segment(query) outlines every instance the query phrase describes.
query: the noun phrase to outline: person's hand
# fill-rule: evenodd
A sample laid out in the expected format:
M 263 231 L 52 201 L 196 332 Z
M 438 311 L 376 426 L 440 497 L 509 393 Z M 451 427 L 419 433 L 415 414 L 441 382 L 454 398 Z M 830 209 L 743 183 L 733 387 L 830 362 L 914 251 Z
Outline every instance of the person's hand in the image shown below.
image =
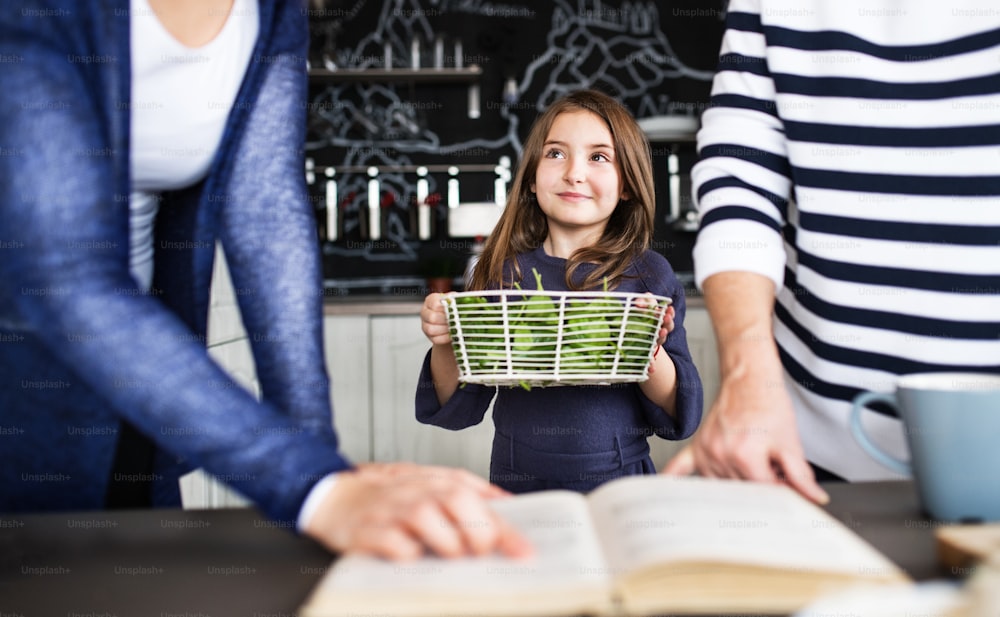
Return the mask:
M 422 330 L 425 335 L 432 345 L 438 346 L 443 345 L 450 345 L 451 339 L 446 312 L 441 300 L 444 294 L 440 293 L 430 293 L 425 299 L 420 313 Z
M 668 306 L 664 312 L 660 333 L 660 337 L 658 341 L 661 345 L 664 344 L 669 333 L 673 331 L 675 327 L 674 321 L 675 317 L 675 310 L 673 306 Z
M 432 345 L 430 366 L 433 385 L 439 402 L 442 406 L 451 398 L 458 386 L 459 371 L 453 349 L 447 315 L 442 299 L 446 295 L 441 293 L 430 293 L 425 299 L 420 315 L 422 331 Z
M 699 474 L 707 477 L 732 478 L 764 482 L 785 482 L 806 497 L 818 503 L 827 503 L 828 497 L 815 481 L 814 475 L 805 458 L 797 429 L 794 410 L 784 382 L 784 371 L 773 335 L 772 325 L 775 285 L 768 277 L 756 273 L 735 271 L 712 274 L 702 282 L 704 297 L 718 342 L 721 389 L 693 442 L 664 466 L 663 473 L 675 475 Z
M 677 375 L 673 359 L 666 353 L 661 353 L 668 336 L 675 326 L 674 322 L 675 312 L 673 306 L 667 306 L 662 315 L 658 330 L 655 349 L 647 370 L 649 378 L 639 383 L 639 387 L 648 399 L 664 409 L 667 414 L 676 417 Z M 652 308 L 656 307 L 656 301 L 650 293 L 637 298 L 634 303 L 641 308 Z
M 675 311 L 672 305 L 669 305 L 664 312 L 659 331 L 657 334 L 657 346 L 654 357 L 658 356 L 669 335 L 675 328 L 674 320 L 675 316 Z M 655 302 L 651 297 L 648 300 L 641 295 L 636 301 L 636 305 L 645 308 L 651 308 L 655 306 Z M 652 362 L 648 370 L 650 374 L 654 374 L 656 362 Z M 650 296 L 653 294 L 646 294 Z
M 673 475 L 689 475 L 693 473 L 708 477 L 740 479 L 765 482 L 784 482 L 812 501 L 823 504 L 830 498 L 815 481 L 813 472 L 806 461 L 796 427 L 796 421 L 791 401 L 780 378 L 767 380 L 755 375 L 737 375 L 724 380 L 718 396 L 702 426 L 693 438 L 691 444 L 683 449 L 663 468 L 662 473 Z
M 674 320 L 675 316 L 675 311 L 673 306 L 668 306 L 664 312 L 660 329 L 658 333 L 657 342 L 657 347 L 660 348 L 664 345 L 669 335 L 675 328 Z
M 487 500 L 507 496 L 506 492 L 472 473 L 458 469 L 402 463 L 370 463 L 340 474 L 308 524 L 304 532 L 335 552 L 370 554 L 394 560 L 416 559 L 428 551 L 444 557 L 483 555 L 497 551 L 508 556 L 521 557 L 531 555 L 532 549 L 526 540 L 490 508 Z

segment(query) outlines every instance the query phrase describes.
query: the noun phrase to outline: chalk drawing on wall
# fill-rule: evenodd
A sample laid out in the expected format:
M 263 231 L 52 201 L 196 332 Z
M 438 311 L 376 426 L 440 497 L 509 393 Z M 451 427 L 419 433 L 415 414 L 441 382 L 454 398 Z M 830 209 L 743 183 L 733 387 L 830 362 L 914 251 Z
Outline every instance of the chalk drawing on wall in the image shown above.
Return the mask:
M 694 113 L 695 103 L 672 101 L 658 92 L 673 79 L 710 80 L 713 73 L 685 65 L 662 30 L 662 17 L 656 2 L 639 0 L 614 4 L 597 0 L 554 0 L 547 32 L 532 60 L 513 74 L 513 90 L 501 104 L 488 104 L 484 110 L 500 120 L 489 123 L 495 134 L 446 139 L 427 120 L 428 101 L 412 100 L 407 84 L 335 82 L 313 92 L 308 152 L 335 147 L 339 160 L 319 163 L 355 168 L 378 166 L 383 190 L 392 192 L 399 203 L 408 204 L 416 200 L 413 175 L 394 172 L 393 168 L 421 165 L 433 157 L 497 159 L 503 154 L 521 155 L 520 129 L 522 115 L 527 123 L 552 100 L 574 89 L 596 86 L 614 90 L 638 117 L 671 113 Z M 406 68 L 412 65 L 413 40 L 430 41 L 448 34 L 435 32 L 427 15 L 431 6 L 437 14 L 459 13 L 489 16 L 499 10 L 533 15 L 538 4 L 465 0 L 384 0 L 379 8 L 378 26 L 353 46 L 334 49 L 329 60 L 338 67 L 355 69 L 387 67 Z M 415 260 L 417 242 L 406 235 L 407 221 L 391 214 L 383 236 L 399 245 L 398 251 L 372 251 L 367 247 L 328 247 L 326 251 L 376 260 Z M 360 210 L 366 206 L 367 179 L 362 173 L 344 177 L 338 190 L 345 234 L 360 226 Z M 430 192 L 442 192 L 443 178 L 430 177 Z M 489 101 L 502 100 L 497 96 L 483 96 Z

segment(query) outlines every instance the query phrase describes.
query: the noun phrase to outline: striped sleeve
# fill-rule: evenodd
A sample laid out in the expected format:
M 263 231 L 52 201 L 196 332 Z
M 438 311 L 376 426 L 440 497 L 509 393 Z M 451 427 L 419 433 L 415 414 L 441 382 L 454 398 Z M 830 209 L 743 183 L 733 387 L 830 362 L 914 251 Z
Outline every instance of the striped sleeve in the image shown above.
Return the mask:
M 701 225 L 693 254 L 697 284 L 722 271 L 752 271 L 769 277 L 778 286 L 774 316 L 775 337 L 798 414 L 804 448 L 810 460 L 850 479 L 875 479 L 887 473 L 855 446 L 846 425 L 853 397 L 863 390 L 890 391 L 900 374 L 949 371 L 1000 372 L 1000 62 L 1000 12 L 993 1 L 916 2 L 905 0 L 732 0 L 710 104 L 698 135 L 699 160 L 691 175 Z M 905 450 L 897 422 L 885 417 L 876 437 Z
M 727 17 L 727 30 L 723 39 L 718 70 L 714 79 L 710 105 L 703 115 L 703 126 L 698 135 L 699 161 L 692 170 L 693 196 L 699 210 L 700 228 L 694 252 L 696 283 L 700 287 L 705 278 L 721 271 L 736 270 L 756 272 L 774 280 L 776 289 L 782 286 L 785 258 L 781 233 L 786 221 L 788 196 L 791 187 L 783 128 L 775 110 L 775 86 L 766 64 L 764 38 L 759 14 L 754 2 L 734 2 Z

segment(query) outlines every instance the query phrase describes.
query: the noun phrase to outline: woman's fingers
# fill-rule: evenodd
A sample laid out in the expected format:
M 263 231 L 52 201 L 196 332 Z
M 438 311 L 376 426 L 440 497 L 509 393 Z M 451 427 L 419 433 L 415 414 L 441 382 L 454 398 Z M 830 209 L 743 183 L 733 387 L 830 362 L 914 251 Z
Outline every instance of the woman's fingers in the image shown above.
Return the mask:
M 523 537 L 497 515 L 489 505 L 489 500 L 507 494 L 479 477 L 464 470 L 402 463 L 387 464 L 369 463 L 353 471 L 339 474 L 329 494 L 325 497 L 320 509 L 306 526 L 306 532 L 336 551 L 369 553 L 392 559 L 411 559 L 428 551 L 447 557 L 483 554 L 498 550 L 513 557 L 531 554 L 531 548 Z

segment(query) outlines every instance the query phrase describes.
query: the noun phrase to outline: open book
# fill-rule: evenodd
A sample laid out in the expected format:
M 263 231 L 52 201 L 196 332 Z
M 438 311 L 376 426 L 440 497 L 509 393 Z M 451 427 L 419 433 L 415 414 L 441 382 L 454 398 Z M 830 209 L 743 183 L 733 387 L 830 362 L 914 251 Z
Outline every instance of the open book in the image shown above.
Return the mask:
M 494 557 L 445 560 L 434 557 L 400 563 L 359 556 L 340 558 L 317 585 L 300 612 L 303 617 L 343 617 L 363 615 L 410 617 L 468 616 L 647 615 L 666 613 L 793 613 L 822 594 L 859 582 L 900 582 L 908 580 L 899 569 L 847 527 L 785 486 L 718 480 L 651 475 L 614 479 L 586 496 L 566 491 L 546 491 L 497 500 L 494 507 L 533 542 L 537 553 L 526 561 Z

